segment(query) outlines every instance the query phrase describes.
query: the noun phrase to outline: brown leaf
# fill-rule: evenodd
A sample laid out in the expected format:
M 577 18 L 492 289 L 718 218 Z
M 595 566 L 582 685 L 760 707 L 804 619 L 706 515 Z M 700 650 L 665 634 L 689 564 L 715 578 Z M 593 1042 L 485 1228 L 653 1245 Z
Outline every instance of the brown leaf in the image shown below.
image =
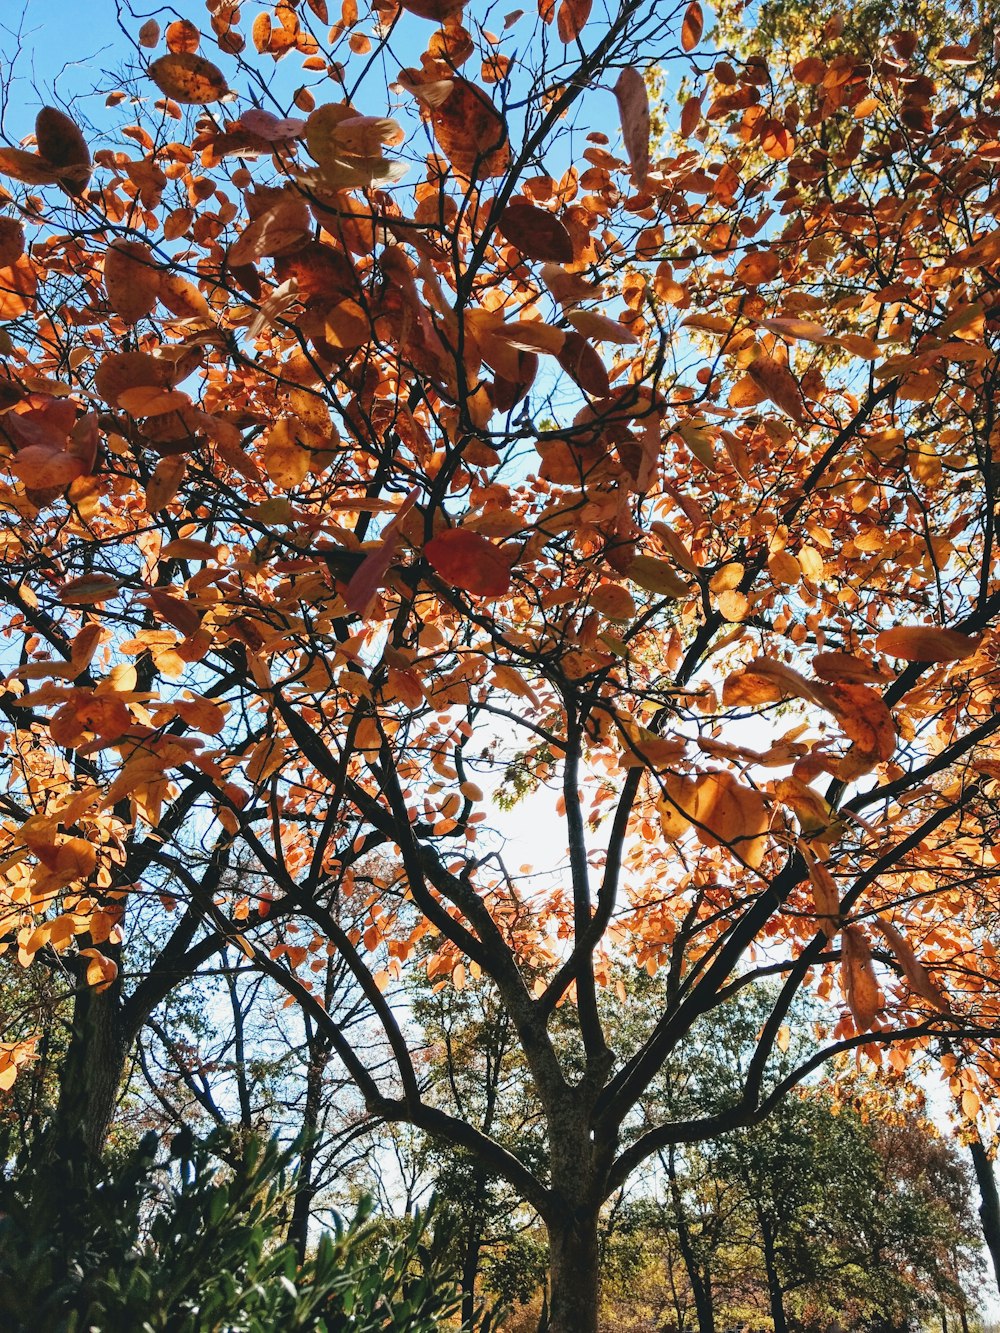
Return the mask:
M 648 93 L 642 75 L 633 67 L 626 67 L 621 71 L 614 90 L 618 105 L 625 146 L 631 167 L 633 182 L 640 187 L 648 175 L 650 164 L 649 148 L 650 130 L 650 113 Z
M 679 126 L 681 135 L 686 138 L 692 135 L 700 122 L 702 110 L 702 98 L 698 96 L 692 96 L 687 99 L 682 109 Z
M 557 15 L 557 30 L 561 41 L 565 44 L 570 44 L 576 40 L 589 18 L 592 7 L 592 0 L 562 0 Z
M 401 524 L 415 503 L 418 493 L 415 488 L 404 500 L 395 517 L 387 526 L 379 545 L 368 553 L 350 579 L 344 593 L 344 600 L 349 610 L 363 616 L 368 614 L 396 556 L 402 537 Z
M 514 201 L 504 209 L 497 223 L 497 228 L 507 241 L 529 259 L 559 263 L 570 263 L 573 258 L 573 245 L 571 237 L 564 224 L 550 211 L 535 206 L 527 202 Z
M 7 268 L 15 264 L 25 251 L 25 236 L 22 224 L 14 218 L 6 217 L 0 217 L 0 268 Z
M 574 330 L 566 334 L 562 348 L 557 355 L 557 360 L 564 370 L 592 397 L 605 398 L 612 392 L 606 366 L 597 351 L 581 334 Z
M 151 63 L 147 71 L 150 77 L 163 93 L 179 103 L 191 105 L 205 105 L 219 100 L 229 92 L 224 74 L 216 66 L 204 58 L 185 51 L 166 55 Z
M 410 13 L 427 20 L 441 24 L 452 15 L 459 14 L 464 6 L 465 0 L 400 0 L 400 7 Z
M 43 107 L 36 117 L 35 130 L 38 149 L 41 156 L 57 170 L 59 181 L 69 193 L 76 195 L 81 193 L 88 183 L 92 173 L 90 152 L 82 133 L 74 121 L 57 107 Z

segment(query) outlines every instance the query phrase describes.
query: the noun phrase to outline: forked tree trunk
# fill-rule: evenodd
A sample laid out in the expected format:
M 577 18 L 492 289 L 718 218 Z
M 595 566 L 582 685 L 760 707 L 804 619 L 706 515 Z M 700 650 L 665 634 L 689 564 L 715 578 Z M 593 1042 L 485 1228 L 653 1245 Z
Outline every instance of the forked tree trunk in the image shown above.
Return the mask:
M 599 1273 L 598 1208 L 576 1209 L 548 1224 L 550 1252 L 550 1306 L 549 1333 L 596 1333 L 599 1295 Z

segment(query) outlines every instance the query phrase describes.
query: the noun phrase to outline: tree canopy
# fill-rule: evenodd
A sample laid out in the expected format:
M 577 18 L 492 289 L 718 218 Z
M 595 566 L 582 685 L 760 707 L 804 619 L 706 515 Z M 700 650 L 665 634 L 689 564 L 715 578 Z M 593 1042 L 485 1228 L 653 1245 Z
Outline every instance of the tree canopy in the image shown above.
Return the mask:
M 375 1115 L 408 1122 L 470 1152 L 537 1210 L 550 1232 L 553 1330 L 594 1328 L 599 1208 L 652 1153 L 759 1121 L 808 1075 L 845 1051 L 900 1073 L 934 1061 L 969 1121 L 988 1114 L 997 1072 L 997 781 L 997 427 L 1000 96 L 991 16 L 917 26 L 873 8 L 805 33 L 776 24 L 771 49 L 735 37 L 698 4 L 552 2 L 504 16 L 476 0 L 247 4 L 209 0 L 206 13 L 119 22 L 133 46 L 94 96 L 40 108 L 33 133 L 0 146 L 0 547 L 3 644 L 0 934 L 12 969 L 48 968 L 75 996 L 54 1143 L 99 1152 L 130 1043 L 176 982 L 231 947 L 308 1015 Z M 542 1165 L 428 1095 L 402 982 L 414 966 L 445 987 L 484 977 L 516 1034 L 547 1141 Z M 637 1107 L 668 1057 L 686 1049 L 727 999 L 780 980 L 739 1086 L 719 1109 L 639 1126 Z M 527 821 L 542 789 L 555 792 L 557 863 L 513 866 L 490 823 L 491 797 Z M 601 990 L 643 970 L 664 982 L 641 1033 L 620 1043 Z M 320 976 L 333 955 L 384 1042 L 359 1045 Z M 778 1073 L 794 1000 L 806 988 L 827 1003 L 799 1062 Z M 0 1049 L 0 1084 L 9 1088 L 38 1043 L 24 1030 Z

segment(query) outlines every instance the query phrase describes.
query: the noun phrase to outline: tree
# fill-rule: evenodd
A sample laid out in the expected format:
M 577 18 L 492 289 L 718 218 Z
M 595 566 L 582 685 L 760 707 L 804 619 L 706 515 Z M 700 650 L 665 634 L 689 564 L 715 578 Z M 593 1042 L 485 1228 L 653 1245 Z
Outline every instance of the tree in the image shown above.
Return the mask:
M 329 30 L 326 0 L 282 1 L 247 20 L 230 0 L 211 0 L 205 33 L 189 17 L 135 27 L 135 53 L 97 123 L 44 106 L 32 139 L 0 149 L 11 192 L 0 227 L 2 355 L 4 625 L 11 669 L 4 692 L 3 925 L 12 967 L 50 962 L 74 992 L 75 1015 L 54 1139 L 68 1153 L 99 1152 L 135 1026 L 174 982 L 229 944 L 302 1006 L 378 1117 L 407 1122 L 471 1153 L 539 1212 L 550 1238 L 552 1329 L 585 1333 L 596 1327 L 599 1210 L 652 1154 L 759 1122 L 807 1076 L 846 1050 L 904 1071 L 941 1035 L 966 1057 L 954 1074 L 974 1116 L 997 1074 L 997 957 L 982 929 L 996 898 L 996 488 L 998 75 L 989 21 L 930 51 L 912 29 L 829 30 L 786 75 L 782 52 L 716 60 L 697 0 L 678 10 L 633 0 L 600 17 L 579 0 L 488 21 L 484 10 L 431 0 L 344 6 Z M 484 977 L 516 1033 L 547 1140 L 543 1169 L 426 1094 L 399 980 L 429 944 L 435 982 Z M 728 998 L 781 979 L 740 1086 L 718 1112 L 639 1126 L 637 1107 L 668 1057 L 682 1060 Z M 535 880 L 510 865 L 487 827 L 484 787 L 509 802 L 550 785 L 558 794 L 557 868 Z M 602 1020 L 601 984 L 620 966 L 663 972 L 665 987 L 638 1045 L 624 1050 Z M 335 951 L 389 1042 L 394 1068 L 372 1067 L 313 980 Z M 162 894 L 180 913 L 122 1017 L 122 922 L 163 911 Z M 676 138 L 651 147 L 644 70 L 654 62 L 689 84 Z M 807 987 L 829 1003 L 801 1062 L 777 1077 L 774 1056 L 795 997 Z M 21 1039 L 3 1056 L 6 1083 L 31 1052 Z M 424 53 L 397 73 L 399 44 Z

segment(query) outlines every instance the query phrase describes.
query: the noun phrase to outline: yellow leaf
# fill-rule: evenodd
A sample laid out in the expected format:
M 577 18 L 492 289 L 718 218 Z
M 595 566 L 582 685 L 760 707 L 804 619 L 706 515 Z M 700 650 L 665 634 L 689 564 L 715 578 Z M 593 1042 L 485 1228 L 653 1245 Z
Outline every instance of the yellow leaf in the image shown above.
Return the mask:
M 655 595 L 677 598 L 682 598 L 688 595 L 688 585 L 678 577 L 669 562 L 650 556 L 641 555 L 635 557 L 626 570 L 626 575 L 632 582 Z

